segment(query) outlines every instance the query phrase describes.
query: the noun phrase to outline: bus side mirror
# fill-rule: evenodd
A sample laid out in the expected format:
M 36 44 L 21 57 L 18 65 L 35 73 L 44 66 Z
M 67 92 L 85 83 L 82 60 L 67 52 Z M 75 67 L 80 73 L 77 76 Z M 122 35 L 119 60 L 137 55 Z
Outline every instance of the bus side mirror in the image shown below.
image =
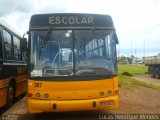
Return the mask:
M 119 44 L 118 38 L 116 33 L 114 31 L 114 35 L 113 33 L 116 44 Z
M 27 50 L 27 39 L 26 38 L 22 38 L 20 41 L 20 48 L 21 52 L 26 52 Z

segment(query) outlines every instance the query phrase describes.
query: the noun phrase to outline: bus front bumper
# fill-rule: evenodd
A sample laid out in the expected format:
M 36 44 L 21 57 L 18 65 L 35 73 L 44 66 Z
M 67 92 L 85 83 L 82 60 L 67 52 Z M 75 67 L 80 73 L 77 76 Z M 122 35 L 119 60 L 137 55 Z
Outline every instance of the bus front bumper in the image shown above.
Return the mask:
M 28 98 L 28 112 L 31 113 L 49 112 L 56 112 L 73 111 L 90 110 L 106 110 L 117 109 L 119 105 L 119 97 L 117 96 L 112 96 L 108 97 L 95 99 L 79 100 L 46 100 L 34 99 Z

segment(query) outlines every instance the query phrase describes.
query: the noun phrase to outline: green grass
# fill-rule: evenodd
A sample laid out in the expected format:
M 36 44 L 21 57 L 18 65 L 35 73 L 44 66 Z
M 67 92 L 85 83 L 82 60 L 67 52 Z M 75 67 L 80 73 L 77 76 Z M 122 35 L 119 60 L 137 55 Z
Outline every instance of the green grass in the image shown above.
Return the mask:
M 134 86 L 132 82 L 128 81 L 128 79 L 126 79 L 127 76 L 120 75 L 118 76 L 119 78 L 119 87 L 124 88 L 122 89 L 133 90 L 134 88 Z M 130 77 L 128 77 L 128 78 L 129 78 Z
M 130 65 L 120 65 L 118 66 L 119 82 L 119 87 L 129 90 L 133 90 L 137 85 L 139 85 L 149 88 L 160 90 L 160 86 L 154 85 L 153 84 L 140 81 L 137 80 L 131 77 L 128 76 L 139 75 L 143 75 L 148 71 L 148 67 L 146 66 Z M 124 73 L 126 74 L 127 72 L 127 75 L 124 75 Z
M 130 74 L 131 76 L 136 75 L 143 75 L 148 71 L 148 67 L 147 66 L 133 65 L 119 65 L 118 68 L 118 74 L 121 75 L 126 72 Z
M 133 90 L 134 88 L 134 87 L 126 83 L 123 83 L 122 87 L 121 85 L 121 88 L 129 90 Z
M 159 90 L 160 90 L 160 86 L 154 85 L 153 84 L 140 81 L 137 80 L 133 78 L 127 76 L 121 75 L 119 75 L 119 87 L 129 90 L 135 89 L 134 88 L 138 85 L 140 85 L 145 87 L 154 89 Z

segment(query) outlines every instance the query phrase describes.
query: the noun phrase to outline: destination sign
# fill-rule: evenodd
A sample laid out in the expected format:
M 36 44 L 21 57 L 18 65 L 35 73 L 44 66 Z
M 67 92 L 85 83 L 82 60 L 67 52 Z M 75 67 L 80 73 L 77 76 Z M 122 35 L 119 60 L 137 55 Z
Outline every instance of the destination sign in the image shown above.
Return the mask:
M 107 15 L 91 14 L 73 14 L 65 13 L 63 14 L 43 14 L 33 15 L 31 18 L 30 24 L 30 28 L 34 28 L 49 27 L 108 27 L 112 28 L 114 27 L 113 24 L 112 19 L 111 17 Z
M 84 17 L 78 17 L 80 18 L 72 16 L 67 17 L 63 17 L 62 15 L 62 17 L 58 16 L 52 16 L 50 17 L 49 18 L 49 24 L 72 24 L 70 25 L 75 24 L 94 24 L 93 17 L 86 17 L 82 16 Z

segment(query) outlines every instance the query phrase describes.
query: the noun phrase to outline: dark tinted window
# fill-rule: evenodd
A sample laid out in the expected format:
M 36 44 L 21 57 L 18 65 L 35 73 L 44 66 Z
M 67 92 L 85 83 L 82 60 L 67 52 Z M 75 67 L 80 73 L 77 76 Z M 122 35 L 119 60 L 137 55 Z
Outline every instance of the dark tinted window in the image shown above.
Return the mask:
M 20 50 L 20 39 L 16 38 L 18 37 L 13 36 L 13 40 L 14 54 L 14 59 L 18 61 L 21 61 L 22 59 L 21 53 Z
M 4 30 L 3 31 L 4 43 L 4 44 L 11 45 L 12 44 L 11 39 L 11 34 Z
M 2 39 L 1 30 L 0 33 L 0 59 L 2 59 Z
M 8 31 L 3 30 L 4 46 L 4 53 L 5 51 L 4 55 L 5 59 L 9 60 L 13 60 L 13 56 L 12 47 L 12 39 L 10 38 L 12 38 L 10 33 L 6 32 Z

